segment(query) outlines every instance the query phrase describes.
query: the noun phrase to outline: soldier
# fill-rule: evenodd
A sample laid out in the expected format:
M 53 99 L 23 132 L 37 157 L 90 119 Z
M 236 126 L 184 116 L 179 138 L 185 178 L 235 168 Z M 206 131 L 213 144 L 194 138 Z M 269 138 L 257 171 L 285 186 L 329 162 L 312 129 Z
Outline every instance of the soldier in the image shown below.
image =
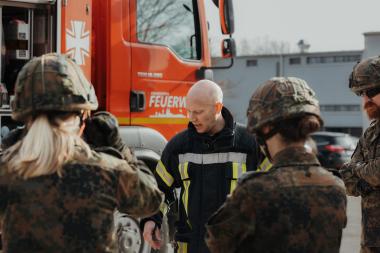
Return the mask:
M 207 243 L 212 253 L 259 252 L 284 253 L 288 252 L 327 253 L 339 253 L 342 231 L 346 224 L 346 198 L 344 185 L 342 181 L 320 166 L 315 154 L 308 148 L 304 146 L 309 134 L 319 129 L 322 122 L 318 102 L 313 91 L 309 87 L 304 80 L 296 78 L 273 78 L 262 85 L 253 93 L 247 113 L 249 132 L 256 134 L 259 141 L 273 165 L 269 172 L 255 172 L 247 173 L 239 181 L 239 185 L 225 203 L 209 220 L 207 226 Z
M 380 56 L 366 59 L 357 64 L 352 71 L 349 83 L 350 90 L 362 98 L 364 109 L 372 122 L 360 139 L 350 162 L 344 165 L 341 169 L 341 173 L 347 189 L 347 194 L 353 196 L 361 196 L 362 216 L 362 222 L 361 253 L 367 253 L 380 252 L 380 193 L 379 189 L 380 183 L 380 122 Z
M 3 220 L 3 252 L 110 252 L 116 245 L 113 240 L 113 211 L 117 209 L 122 212 L 141 217 L 149 216 L 156 212 L 162 200 L 162 196 L 152 176 L 142 172 L 138 163 L 121 159 L 125 148 L 115 143 L 108 143 L 112 146 L 108 154 L 93 151 L 81 137 L 89 112 L 97 108 L 98 104 L 92 85 L 87 81 L 79 67 L 67 57 L 56 54 L 48 54 L 31 60 L 20 71 L 15 87 L 15 95 L 12 114 L 13 119 L 24 122 L 26 130 L 15 138 L 16 142 L 5 150 L 0 162 L 0 215 Z M 120 140 L 118 135 L 112 140 Z
M 224 201 L 227 195 L 235 189 L 238 177 L 247 171 L 256 170 L 262 159 L 262 155 L 254 139 L 243 126 L 236 124 L 230 112 L 222 104 L 223 92 L 216 83 L 206 80 L 201 80 L 193 85 L 186 96 L 186 105 L 190 122 L 187 129 L 178 134 L 169 141 L 164 150 L 156 169 L 156 177 L 159 187 L 165 194 L 167 204 L 173 199 L 175 188 L 181 188 L 179 210 L 175 239 L 178 247 L 177 252 L 182 253 L 205 253 L 209 251 L 204 241 L 205 229 L 205 224 L 212 213 L 216 211 Z M 161 244 L 160 237 L 161 213 L 143 221 L 144 227 L 144 239 L 154 248 L 159 248 Z M 266 170 L 263 164 L 262 169 Z

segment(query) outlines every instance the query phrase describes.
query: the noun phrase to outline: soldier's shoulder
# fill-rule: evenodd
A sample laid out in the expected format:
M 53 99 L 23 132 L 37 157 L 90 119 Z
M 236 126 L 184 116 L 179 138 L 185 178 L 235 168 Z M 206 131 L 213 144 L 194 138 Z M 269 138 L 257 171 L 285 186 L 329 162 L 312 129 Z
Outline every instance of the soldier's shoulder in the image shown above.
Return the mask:
M 238 180 L 238 184 L 241 185 L 246 184 L 248 182 L 255 180 L 260 180 L 263 176 L 268 175 L 268 172 L 258 171 L 251 171 L 243 174 Z
M 70 163 L 80 163 L 84 165 L 92 166 L 96 166 L 101 168 L 103 169 L 110 170 L 122 168 L 128 166 L 128 162 L 124 160 L 119 158 L 118 157 L 107 153 L 99 152 L 92 150 L 90 156 L 86 159 L 75 159 Z M 76 157 L 80 156 L 84 157 L 86 155 L 83 150 L 79 149 L 77 151 Z
M 371 122 L 369 126 L 364 132 L 363 137 L 365 138 L 369 138 L 367 137 L 371 136 L 377 132 L 377 127 L 378 129 L 380 125 L 380 121 L 378 120 L 375 120 L 371 121 Z

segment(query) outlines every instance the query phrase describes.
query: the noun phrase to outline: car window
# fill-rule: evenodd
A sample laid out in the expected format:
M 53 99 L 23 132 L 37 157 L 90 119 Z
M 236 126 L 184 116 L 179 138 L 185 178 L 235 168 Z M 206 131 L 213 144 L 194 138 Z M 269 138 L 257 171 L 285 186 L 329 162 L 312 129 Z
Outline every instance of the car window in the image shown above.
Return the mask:
M 316 143 L 318 147 L 319 146 L 322 146 L 330 144 L 331 140 L 330 141 L 329 137 L 317 135 L 312 135 L 312 137 Z
M 345 136 L 338 136 L 334 138 L 335 143 L 334 144 L 342 146 L 346 148 L 350 148 L 355 145 L 355 144 L 352 138 L 348 135 L 343 135 Z

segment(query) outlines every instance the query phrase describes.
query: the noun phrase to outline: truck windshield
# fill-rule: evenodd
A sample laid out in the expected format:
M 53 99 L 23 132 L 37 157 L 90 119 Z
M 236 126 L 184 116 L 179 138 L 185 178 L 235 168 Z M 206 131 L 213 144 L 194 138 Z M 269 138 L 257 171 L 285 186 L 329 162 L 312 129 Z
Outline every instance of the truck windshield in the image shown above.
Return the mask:
M 200 33 L 198 9 L 196 0 L 137 0 L 137 37 L 140 42 L 147 43 L 164 45 L 170 48 L 179 56 L 184 59 L 197 60 L 201 58 L 200 37 Z

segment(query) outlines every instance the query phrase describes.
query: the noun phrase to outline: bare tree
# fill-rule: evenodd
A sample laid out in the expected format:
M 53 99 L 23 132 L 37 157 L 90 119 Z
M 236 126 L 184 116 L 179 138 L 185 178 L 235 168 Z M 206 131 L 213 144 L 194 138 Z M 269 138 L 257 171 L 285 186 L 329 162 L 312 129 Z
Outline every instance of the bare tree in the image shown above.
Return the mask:
M 138 15 L 138 29 L 137 34 L 140 41 L 155 43 L 155 42 L 159 42 L 170 34 L 175 34 L 175 32 L 180 32 L 180 28 L 185 27 L 188 20 L 189 14 L 192 19 L 192 11 L 189 7 L 182 4 L 183 1 L 173 0 L 139 0 L 137 9 Z
M 271 39 L 270 37 L 266 36 L 264 37 L 259 37 L 252 39 L 244 39 L 239 43 L 237 48 L 239 56 L 240 55 L 250 55 L 255 54 L 253 55 L 272 54 L 284 54 L 294 52 L 291 47 L 289 42 L 282 41 Z
M 170 47 L 179 55 L 188 59 L 194 59 L 197 57 L 196 46 L 196 32 L 194 16 L 194 12 L 191 0 L 139 0 L 137 3 L 137 36 L 140 41 L 149 43 L 162 44 Z

